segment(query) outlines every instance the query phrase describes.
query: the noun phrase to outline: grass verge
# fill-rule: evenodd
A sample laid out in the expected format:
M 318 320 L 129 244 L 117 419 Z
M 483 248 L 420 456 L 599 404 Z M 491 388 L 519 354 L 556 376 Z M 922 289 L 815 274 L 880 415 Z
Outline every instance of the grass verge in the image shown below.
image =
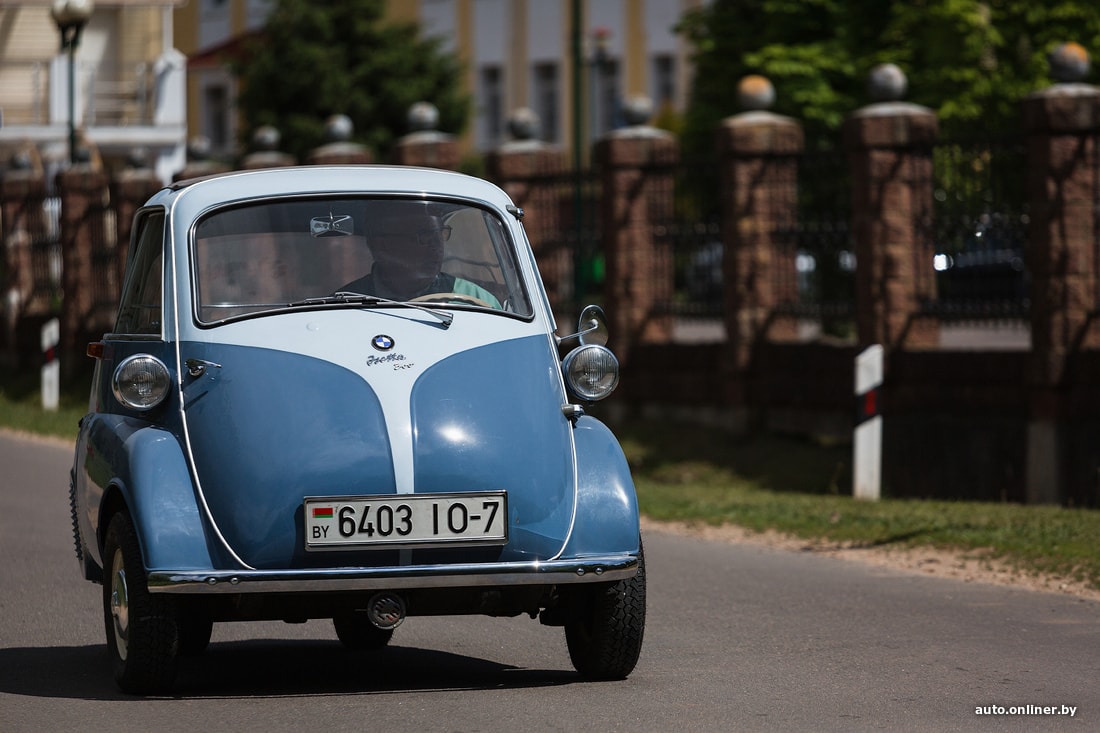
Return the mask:
M 40 375 L 30 371 L 13 372 L 7 370 L 0 372 L 0 426 L 20 431 L 71 439 L 75 439 L 78 428 L 77 422 L 87 411 L 90 377 L 78 379 L 64 386 L 61 391 L 58 411 L 47 411 L 42 408 Z
M 850 447 L 821 446 L 801 440 L 773 436 L 737 441 L 724 433 L 694 426 L 635 423 L 615 426 L 633 471 L 643 514 L 653 519 L 738 525 L 755 531 L 774 530 L 800 538 L 860 547 L 905 548 L 928 546 L 1001 561 L 1023 573 L 1056 575 L 1078 581 L 1100 591 L 1100 510 L 980 502 L 888 499 L 872 503 L 851 498 Z
M 1059 575 L 1100 591 L 1100 510 L 990 503 L 886 499 L 874 503 L 851 499 L 850 447 L 830 446 L 773 436 L 738 441 L 726 433 L 694 425 L 636 421 L 615 426 L 632 469 L 643 513 L 655 520 L 672 520 L 715 525 L 731 523 L 756 531 L 773 530 L 805 539 L 864 547 L 934 547 L 1000 560 L 1024 573 Z M 4 374 L 0 384 L 0 427 L 70 439 L 75 438 L 78 420 L 86 411 L 88 388 L 84 379 L 63 390 L 60 410 L 48 413 L 42 410 L 36 375 Z

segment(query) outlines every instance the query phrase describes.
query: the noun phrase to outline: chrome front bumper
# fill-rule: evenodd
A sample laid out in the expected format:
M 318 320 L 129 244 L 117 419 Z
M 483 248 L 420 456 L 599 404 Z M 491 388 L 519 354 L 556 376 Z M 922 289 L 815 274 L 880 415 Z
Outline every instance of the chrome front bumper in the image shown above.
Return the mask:
M 205 593 L 231 593 L 317 592 L 397 589 L 529 585 L 552 585 L 617 581 L 635 576 L 638 565 L 638 555 L 629 554 L 537 562 L 455 565 L 426 565 L 373 568 L 336 568 L 332 569 L 211 571 L 207 570 L 148 571 L 148 589 L 154 593 L 200 594 Z

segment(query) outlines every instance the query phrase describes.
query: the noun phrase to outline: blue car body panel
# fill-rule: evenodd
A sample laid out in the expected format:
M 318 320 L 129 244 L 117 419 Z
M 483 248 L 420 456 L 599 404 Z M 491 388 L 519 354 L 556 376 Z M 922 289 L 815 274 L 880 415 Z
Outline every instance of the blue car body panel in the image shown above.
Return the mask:
M 222 365 L 213 378 L 190 383 L 184 390 L 187 434 L 201 488 L 214 522 L 230 546 L 250 568 L 276 568 L 349 563 L 347 552 L 327 555 L 305 552 L 301 508 L 305 497 L 397 494 L 389 431 L 376 388 L 361 376 L 332 362 L 301 354 L 244 346 L 206 344 L 201 357 Z M 405 412 L 411 413 L 415 493 L 498 490 L 508 491 L 511 542 L 501 550 L 500 559 L 546 559 L 560 552 L 572 520 L 574 491 L 569 424 L 560 411 L 560 395 L 545 339 L 530 337 L 459 352 L 432 365 L 415 381 Z M 375 565 L 380 559 L 369 551 L 354 559 L 358 564 Z M 195 344 L 183 344 L 185 353 L 197 353 Z

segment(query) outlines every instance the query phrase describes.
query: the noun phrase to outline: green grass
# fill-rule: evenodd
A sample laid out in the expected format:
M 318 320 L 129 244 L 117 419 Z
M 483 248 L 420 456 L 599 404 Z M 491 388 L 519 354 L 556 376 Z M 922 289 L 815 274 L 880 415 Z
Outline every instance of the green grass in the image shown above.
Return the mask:
M 851 499 L 851 448 L 773 436 L 741 441 L 722 431 L 687 424 L 638 421 L 615 425 L 634 476 L 643 513 L 654 520 L 675 520 L 720 525 L 729 522 L 758 532 L 771 529 L 800 538 L 866 547 L 937 547 L 1000 560 L 1024 572 L 1053 574 L 1078 580 L 1100 591 L 1100 510 L 992 503 L 886 499 L 874 503 Z M 42 410 L 37 374 L 0 373 L 0 427 L 73 439 L 79 419 L 87 410 L 88 379 L 82 378 L 63 390 L 60 410 L 48 413 Z
M 850 447 L 825 446 L 791 438 L 773 437 L 739 440 L 721 432 L 692 426 L 633 423 L 615 426 L 632 468 L 643 513 L 651 519 L 738 525 L 758 532 L 771 529 L 797 537 L 863 547 L 909 547 L 927 546 L 963 552 L 969 556 L 997 559 L 1025 573 L 1050 574 L 1078 580 L 1100 591 L 1100 511 L 1002 503 L 892 499 L 871 502 L 851 499 Z
M 0 427 L 38 434 L 75 439 L 78 429 L 77 422 L 87 411 L 89 393 L 90 377 L 81 377 L 66 384 L 61 391 L 58 411 L 43 410 L 40 385 L 42 379 L 37 372 L 25 371 L 15 372 L 6 370 L 0 372 Z

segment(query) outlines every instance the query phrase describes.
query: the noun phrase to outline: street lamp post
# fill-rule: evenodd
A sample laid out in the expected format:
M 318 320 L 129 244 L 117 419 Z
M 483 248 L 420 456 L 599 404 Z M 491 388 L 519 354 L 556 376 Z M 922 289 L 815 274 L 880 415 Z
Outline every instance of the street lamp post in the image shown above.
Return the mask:
M 54 0 L 51 9 L 51 15 L 60 32 L 61 40 L 61 51 L 68 53 L 68 127 L 70 164 L 77 163 L 77 152 L 75 122 L 75 53 L 80 41 L 81 34 L 94 9 L 94 0 Z

